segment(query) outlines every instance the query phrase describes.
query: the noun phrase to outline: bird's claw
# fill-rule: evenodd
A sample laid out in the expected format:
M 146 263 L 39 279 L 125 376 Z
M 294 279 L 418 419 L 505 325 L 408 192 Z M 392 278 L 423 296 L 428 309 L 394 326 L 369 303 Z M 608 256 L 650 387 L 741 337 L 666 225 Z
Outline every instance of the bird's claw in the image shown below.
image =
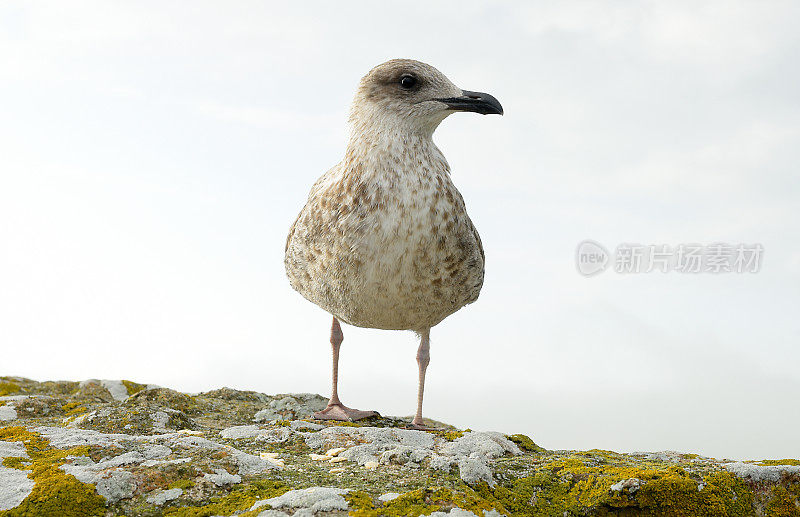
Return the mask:
M 320 420 L 331 420 L 351 422 L 375 416 L 381 416 L 377 411 L 366 411 L 349 408 L 341 404 L 329 404 L 325 409 L 314 413 L 314 418 Z

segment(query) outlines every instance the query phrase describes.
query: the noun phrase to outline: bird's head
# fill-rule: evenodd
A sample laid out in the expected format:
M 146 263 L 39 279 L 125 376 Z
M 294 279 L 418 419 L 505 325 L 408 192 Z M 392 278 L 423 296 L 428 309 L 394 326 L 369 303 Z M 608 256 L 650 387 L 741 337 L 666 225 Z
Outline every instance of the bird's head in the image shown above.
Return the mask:
M 453 84 L 447 77 L 434 67 L 418 61 L 406 59 L 394 59 L 375 67 L 361 79 L 352 107 L 350 119 L 356 131 L 371 130 L 377 127 L 392 128 L 431 135 L 442 120 L 455 111 L 466 111 L 484 114 L 503 114 L 503 109 L 498 100 L 489 94 L 462 90 Z

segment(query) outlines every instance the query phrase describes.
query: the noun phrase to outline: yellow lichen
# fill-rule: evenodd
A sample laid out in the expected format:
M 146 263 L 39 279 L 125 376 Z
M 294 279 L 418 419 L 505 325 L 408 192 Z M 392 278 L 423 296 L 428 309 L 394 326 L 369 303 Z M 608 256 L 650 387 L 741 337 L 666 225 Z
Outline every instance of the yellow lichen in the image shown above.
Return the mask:
M 534 443 L 532 439 L 526 435 L 522 434 L 516 434 L 508 436 L 511 441 L 515 443 L 518 447 L 524 451 L 533 452 L 543 452 L 546 450 Z
M 691 474 L 676 466 L 657 469 L 643 468 L 639 466 L 614 466 L 606 464 L 587 463 L 578 458 L 565 458 L 544 465 L 541 471 L 533 475 L 515 480 L 510 486 L 491 488 L 484 484 L 475 488 L 488 500 L 497 499 L 514 515 L 544 515 L 585 514 L 590 511 L 602 513 L 617 511 L 626 508 L 635 509 L 637 515 L 751 515 L 753 511 L 753 494 L 742 481 L 728 472 L 720 471 L 705 475 Z M 612 485 L 632 477 L 639 480 L 634 489 L 610 490 Z
M 141 384 L 128 380 L 123 379 L 121 382 L 126 388 L 128 396 L 130 396 L 146 388 L 146 385 Z
M 194 507 L 190 506 L 186 507 L 167 509 L 163 514 L 175 517 L 207 517 L 219 515 L 237 515 L 245 517 L 253 517 L 269 507 L 263 507 L 251 512 L 249 510 L 256 501 L 279 496 L 290 489 L 283 482 L 268 480 L 259 480 L 243 485 L 239 485 L 232 489 L 230 493 L 222 496 L 213 497 L 207 505 Z
M 63 405 L 62 409 L 65 413 L 66 416 L 74 416 L 85 413 L 89 410 L 79 402 L 70 402 Z
M 443 436 L 446 440 L 451 441 L 455 440 L 464 436 L 464 432 L 455 430 L 453 431 L 449 431 L 443 432 L 441 436 Z
M 462 492 L 443 487 L 422 488 L 402 494 L 396 498 L 385 503 L 381 506 L 376 506 L 369 495 L 362 491 L 352 491 L 344 496 L 351 508 L 349 515 L 356 517 L 398 517 L 403 516 L 414 517 L 422 515 L 428 515 L 439 510 L 457 507 L 482 516 L 485 510 L 498 509 L 502 514 L 506 512 L 501 504 L 487 501 L 471 488 L 465 485 Z
M 785 465 L 796 466 L 800 465 L 800 460 L 794 459 L 780 459 L 778 460 L 763 460 L 759 462 L 762 465 L 772 466 L 781 465 Z
M 364 514 L 368 511 L 374 509 L 374 504 L 371 496 L 363 491 L 357 490 L 353 490 L 344 495 L 344 497 L 352 511 L 349 513 L 354 516 L 358 511 L 363 512 L 358 515 Z
M 94 488 L 77 480 L 74 476 L 66 474 L 59 468 L 69 456 L 88 455 L 88 447 L 76 447 L 65 449 L 52 448 L 47 440 L 37 434 L 19 426 L 0 427 L 0 441 L 19 441 L 23 443 L 30 458 L 30 464 L 24 467 L 20 464 L 16 467 L 31 471 L 27 476 L 35 482 L 32 492 L 15 508 L 0 512 L 0 517 L 21 517 L 55 515 L 66 517 L 81 517 L 105 514 L 105 499 L 97 494 Z
M 772 488 L 772 497 L 766 506 L 766 515 L 777 517 L 800 517 L 800 509 L 798 509 L 797 498 L 791 494 L 782 486 L 776 486 Z
M 12 394 L 17 392 L 20 390 L 20 386 L 14 382 L 0 381 L 0 396 L 4 396 Z
M 22 457 L 7 457 L 2 460 L 2 465 L 8 468 L 16 469 L 21 470 L 29 470 L 31 463 L 29 459 Z
M 185 490 L 191 488 L 195 486 L 195 482 L 190 479 L 181 479 L 172 482 L 168 486 L 169 489 L 179 488 Z

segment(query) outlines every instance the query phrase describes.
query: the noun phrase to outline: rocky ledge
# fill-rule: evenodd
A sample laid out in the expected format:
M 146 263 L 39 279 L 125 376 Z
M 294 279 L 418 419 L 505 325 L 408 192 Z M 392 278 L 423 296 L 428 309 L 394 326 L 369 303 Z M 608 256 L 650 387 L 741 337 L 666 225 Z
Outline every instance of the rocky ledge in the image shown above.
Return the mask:
M 604 450 L 556 451 L 541 449 L 526 435 L 462 430 L 435 422 L 436 431 L 407 430 L 408 418 L 377 417 L 357 423 L 314 422 L 312 414 L 327 403 L 322 396 L 311 394 L 268 395 L 225 388 L 195 395 L 128 381 L 40 382 L 4 376 L 0 380 L 0 516 L 172 515 L 177 516 L 249 515 L 275 517 L 294 515 L 416 516 L 587 515 L 800 515 L 800 460 L 733 462 L 674 452 L 622 454 Z

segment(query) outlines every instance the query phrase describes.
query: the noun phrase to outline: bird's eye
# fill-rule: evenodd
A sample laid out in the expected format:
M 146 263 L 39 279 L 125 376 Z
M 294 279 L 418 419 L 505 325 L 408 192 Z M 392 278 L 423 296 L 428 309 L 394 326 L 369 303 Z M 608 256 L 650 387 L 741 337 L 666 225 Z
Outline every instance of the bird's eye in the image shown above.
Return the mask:
M 410 89 L 417 83 L 417 79 L 412 75 L 403 75 L 400 79 L 400 85 L 405 89 Z

